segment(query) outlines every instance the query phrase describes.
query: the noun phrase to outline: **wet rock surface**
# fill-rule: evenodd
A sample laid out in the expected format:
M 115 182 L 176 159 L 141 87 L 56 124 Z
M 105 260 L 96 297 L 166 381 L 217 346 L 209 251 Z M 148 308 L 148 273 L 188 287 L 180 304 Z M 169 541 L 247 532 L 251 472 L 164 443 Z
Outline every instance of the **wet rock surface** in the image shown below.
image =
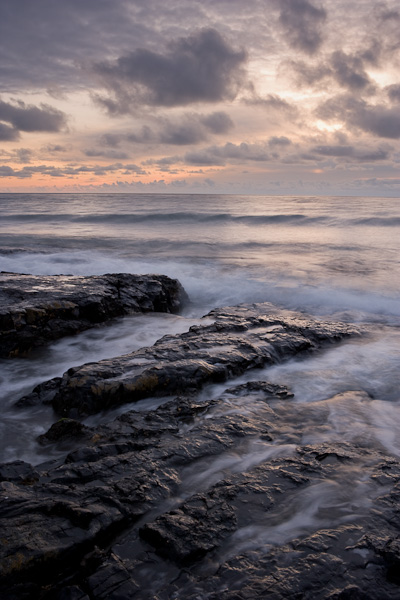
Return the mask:
M 132 402 L 151 396 L 164 396 L 191 392 L 195 392 L 208 383 L 225 381 L 250 369 L 276 363 L 301 353 L 314 351 L 322 346 L 358 334 L 358 329 L 343 323 L 320 322 L 291 313 L 283 316 L 269 314 L 272 306 L 266 303 L 227 308 L 212 312 L 206 317 L 216 320 L 211 325 L 195 326 L 186 333 L 174 336 L 165 336 L 150 348 L 145 348 L 126 355 L 69 369 L 62 378 L 39 385 L 33 393 L 20 401 L 21 406 L 44 402 L 51 403 L 56 413 L 62 416 L 75 418 L 79 416 L 93 414 L 128 402 Z
M 357 334 L 358 330 L 341 323 L 323 323 L 292 314 L 269 314 L 266 304 L 225 308 L 211 313 L 216 323 L 193 328 L 186 334 L 165 337 L 152 347 L 115 359 L 72 369 L 64 377 L 44 384 L 24 404 L 43 401 L 68 408 L 69 414 L 94 398 L 96 411 L 145 396 L 137 393 L 136 378 L 141 377 L 143 394 L 165 396 L 165 402 L 155 409 L 125 412 L 113 420 L 92 427 L 69 417 L 57 421 L 39 442 L 66 448 L 64 456 L 33 467 L 22 460 L 0 466 L 0 596 L 8 600 L 122 599 L 153 600 L 189 599 L 242 600 L 251 598 L 345 600 L 356 599 L 393 600 L 399 597 L 400 535 L 400 461 L 388 455 L 384 447 L 373 446 L 360 428 L 349 442 L 322 439 L 334 411 L 345 405 L 357 410 L 374 400 L 362 390 L 347 391 L 318 402 L 298 403 L 288 387 L 264 380 L 221 384 L 229 378 L 263 364 L 269 364 L 322 348 L 327 344 Z M 322 433 L 320 442 L 308 443 L 309 433 L 317 425 Z M 213 384 L 201 394 L 197 391 L 206 384 Z
M 107 274 L 100 276 L 74 276 L 64 275 L 38 276 L 0 272 L 0 357 L 7 357 L 27 354 L 31 349 L 67 335 L 71 335 L 107 321 L 115 317 L 141 312 L 177 312 L 187 297 L 179 282 L 162 275 Z
M 282 443 L 287 419 L 307 418 L 307 406 L 300 412 L 288 389 L 265 382 L 254 382 L 229 389 L 214 399 L 200 402 L 193 398 L 178 397 L 147 413 L 130 411 L 111 422 L 91 429 L 86 443 L 71 451 L 64 460 L 31 467 L 22 461 L 1 467 L 1 597 L 6 599 L 43 598 L 140 599 L 207 598 L 228 600 L 250 598 L 396 599 L 399 593 L 400 462 L 368 447 L 368 442 L 301 445 L 301 431 L 295 444 Z M 237 401 L 250 407 L 247 417 L 234 411 Z M 349 392 L 345 400 L 360 399 L 360 392 Z M 371 401 L 365 393 L 362 401 Z

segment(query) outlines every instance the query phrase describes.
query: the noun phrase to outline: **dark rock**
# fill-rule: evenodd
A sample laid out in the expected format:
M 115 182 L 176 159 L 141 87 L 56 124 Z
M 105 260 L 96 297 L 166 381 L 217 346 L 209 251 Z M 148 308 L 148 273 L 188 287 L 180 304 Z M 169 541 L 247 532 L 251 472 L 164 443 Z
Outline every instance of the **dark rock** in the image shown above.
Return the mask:
M 178 312 L 183 302 L 187 301 L 187 296 L 179 282 L 162 275 L 107 274 L 100 276 L 74 276 L 68 275 L 38 276 L 1 272 L 0 279 L 0 357 L 20 356 L 26 354 L 33 348 L 68 335 L 74 334 L 116 317 L 141 312 L 155 311 L 160 312 Z
M 384 448 L 374 447 L 362 431 L 351 441 L 304 442 L 316 423 L 326 425 L 336 407 L 372 401 L 364 391 L 348 391 L 321 402 L 297 403 L 288 388 L 262 380 L 230 386 L 214 398 L 195 393 L 206 382 L 222 381 L 251 368 L 280 361 L 359 332 L 347 325 L 314 321 L 287 312 L 284 317 L 269 313 L 266 305 L 252 305 L 214 311 L 215 324 L 193 328 L 187 334 L 165 337 L 152 347 L 115 359 L 71 369 L 61 379 L 40 385 L 34 393 L 39 400 L 52 401 L 59 411 L 89 412 L 148 395 L 166 396 L 167 401 L 154 411 L 130 411 L 109 422 L 91 428 L 71 419 L 62 419 L 44 435 L 53 440 L 65 440 L 70 446 L 67 457 L 32 467 L 21 461 L 0 466 L 0 597 L 9 600 L 86 600 L 169 600 L 176 599 L 240 600 L 268 598 L 272 600 L 396 600 L 399 596 L 400 540 L 400 460 L 386 455 Z M 171 399 L 173 391 L 182 394 Z
M 140 530 L 140 534 L 143 539 L 156 547 L 158 553 L 167 558 L 178 562 L 178 564 L 186 565 L 200 559 L 208 553 L 218 547 L 223 539 L 230 533 L 237 529 L 237 521 L 235 512 L 222 495 L 195 495 L 180 508 L 158 518 L 155 522 L 147 524 Z
M 69 369 L 58 382 L 44 384 L 45 394 L 40 387 L 22 400 L 22 404 L 48 401 L 50 388 L 53 395 L 52 405 L 58 415 L 74 417 L 91 414 L 125 403 L 136 401 L 151 396 L 164 396 L 194 392 L 207 383 L 222 382 L 247 370 L 282 361 L 303 352 L 314 351 L 324 345 L 360 333 L 355 327 L 341 323 L 319 322 L 291 312 L 284 317 L 269 314 L 272 305 L 258 304 L 227 308 L 210 314 L 217 320 L 213 324 L 192 328 L 189 332 L 174 336 L 165 336 L 150 348 L 142 349 L 126 355 Z
M 42 445 L 58 443 L 62 442 L 66 440 L 88 437 L 90 429 L 78 421 L 72 419 L 64 418 L 53 424 L 49 430 L 44 434 L 38 436 L 38 442 Z
M 4 464 L 0 464 L 0 481 L 5 481 L 26 484 L 24 485 L 28 485 L 38 480 L 39 479 L 39 475 L 35 469 L 30 464 L 23 461 L 18 460 L 13 462 Z
M 331 443 L 280 447 L 283 431 L 294 422 L 314 416 L 313 407 L 301 407 L 290 399 L 288 388 L 263 381 L 230 387 L 221 396 L 201 402 L 194 397 L 172 399 L 152 412 L 128 412 L 108 424 L 86 429 L 85 445 L 69 453 L 65 461 L 36 467 L 34 479 L 26 485 L 27 464 L 21 463 L 2 466 L 0 472 L 7 477 L 0 485 L 1 526 L 0 567 L 0 594 L 5 600 L 31 598 L 113 600 L 128 598 L 135 600 L 168 600 L 172 598 L 223 600 L 255 598 L 322 600 L 393 600 L 398 597 L 400 462 L 365 444 Z M 367 488 L 359 499 L 354 472 Z M 241 402 L 250 410 L 239 413 L 233 409 Z

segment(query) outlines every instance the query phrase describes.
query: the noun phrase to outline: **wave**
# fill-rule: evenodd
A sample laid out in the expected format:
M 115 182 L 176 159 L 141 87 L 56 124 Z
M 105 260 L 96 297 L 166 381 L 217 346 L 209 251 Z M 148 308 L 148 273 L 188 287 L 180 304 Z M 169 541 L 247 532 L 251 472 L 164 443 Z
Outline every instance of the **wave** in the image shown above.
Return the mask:
M 62 222 L 85 223 L 130 224 L 147 223 L 155 224 L 160 223 L 204 223 L 208 224 L 241 223 L 249 225 L 281 224 L 318 224 L 331 221 L 331 218 L 322 216 L 312 217 L 302 214 L 240 215 L 234 215 L 227 213 L 176 212 L 166 212 L 164 213 L 107 213 L 80 215 L 69 213 L 29 213 L 3 216 L 4 220 L 20 222 Z
M 395 217 L 389 216 L 387 217 L 372 217 L 355 219 L 351 221 L 351 225 L 369 226 L 388 227 L 396 227 L 400 225 L 400 217 Z
M 189 224 L 243 224 L 251 226 L 259 226 L 271 224 L 300 225 L 326 225 L 384 227 L 395 227 L 400 225 L 400 217 L 389 216 L 357 218 L 344 218 L 337 216 L 329 216 L 321 215 L 311 216 L 300 213 L 278 214 L 242 214 L 236 215 L 225 212 L 217 213 L 178 211 L 177 212 L 101 213 L 76 214 L 72 213 L 27 213 L 3 215 L 2 220 L 24 223 L 56 222 L 85 223 L 118 225 L 135 224 L 172 224 L 176 223 Z

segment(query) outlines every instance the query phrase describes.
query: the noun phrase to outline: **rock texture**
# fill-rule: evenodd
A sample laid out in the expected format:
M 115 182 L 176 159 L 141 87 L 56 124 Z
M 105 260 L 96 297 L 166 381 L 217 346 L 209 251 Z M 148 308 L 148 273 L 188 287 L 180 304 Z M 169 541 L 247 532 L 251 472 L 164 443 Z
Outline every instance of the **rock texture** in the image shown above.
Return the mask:
M 382 600 L 398 598 L 400 557 L 399 526 L 400 463 L 363 443 L 301 445 L 301 431 L 292 444 L 282 444 L 282 436 L 291 423 L 305 419 L 312 407 L 299 408 L 287 388 L 262 381 L 230 388 L 224 394 L 204 402 L 179 396 L 147 414 L 130 411 L 109 424 L 86 429 L 87 442 L 69 453 L 64 461 L 47 463 L 34 468 L 21 461 L 0 467 L 1 529 L 0 594 L 5 600 L 44 599 L 99 599 L 168 600 L 172 598 L 226 600 L 253 598 L 327 600 L 361 599 Z M 249 408 L 246 415 L 235 410 L 239 403 Z M 347 402 L 362 394 L 347 392 Z M 363 402 L 371 401 L 364 393 Z
M 373 400 L 363 390 L 348 391 L 319 402 L 297 403 L 288 387 L 262 380 L 210 387 L 207 393 L 197 393 L 204 384 L 225 381 L 248 370 L 315 350 L 361 332 L 345 324 L 316 321 L 294 313 L 274 314 L 268 304 L 224 308 L 208 315 L 216 322 L 193 328 L 187 333 L 163 338 L 153 346 L 115 359 L 70 369 L 64 376 L 41 385 L 20 403 L 26 406 L 40 402 L 50 403 L 63 416 L 37 442 L 64 451 L 64 457 L 35 466 L 19 461 L 0 466 L 0 597 L 5 600 L 173 600 L 242 600 L 255 599 L 288 600 L 396 600 L 400 594 L 400 462 L 356 429 L 351 441 L 335 440 L 331 412 L 345 405 L 357 409 Z M 154 410 L 129 411 L 102 425 L 92 426 L 79 422 L 79 416 L 156 394 L 166 401 Z M 306 443 L 316 423 L 326 439 Z
M 56 413 L 64 417 L 76 417 L 95 413 L 124 403 L 136 401 L 151 396 L 165 396 L 198 391 L 205 383 L 222 382 L 247 370 L 278 362 L 303 352 L 308 352 L 358 333 L 356 328 L 342 323 L 320 322 L 292 313 L 283 316 L 271 314 L 271 304 L 255 304 L 227 308 L 211 312 L 207 317 L 215 319 L 214 324 L 193 327 L 185 334 L 164 337 L 153 346 L 122 356 L 69 369 L 62 377 L 39 385 L 31 395 L 21 400 L 19 405 L 30 405 L 39 402 L 51 403 Z
M 155 311 L 162 312 L 177 312 L 188 297 L 179 282 L 162 275 L 110 274 L 84 277 L 64 275 L 38 276 L 0 272 L 0 357 L 8 357 L 26 354 L 33 348 L 67 335 L 74 334 L 116 317 L 141 312 Z

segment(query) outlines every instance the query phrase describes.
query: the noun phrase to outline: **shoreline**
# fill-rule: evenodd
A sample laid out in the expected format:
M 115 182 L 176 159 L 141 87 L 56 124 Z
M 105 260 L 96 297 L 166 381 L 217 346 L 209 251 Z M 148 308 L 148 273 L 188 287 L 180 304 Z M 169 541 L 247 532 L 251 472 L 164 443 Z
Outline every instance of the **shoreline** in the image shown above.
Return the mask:
M 305 431 L 318 421 L 328 419 L 333 408 L 366 406 L 374 400 L 364 392 L 350 390 L 318 403 L 299 405 L 288 387 L 257 379 L 240 384 L 229 381 L 250 370 L 256 374 L 264 364 L 284 363 L 289 357 L 325 352 L 327 347 L 364 334 L 368 330 L 348 324 L 318 321 L 289 311 L 279 311 L 266 302 L 212 310 L 206 323 L 194 326 L 186 333 L 162 337 L 155 345 L 129 354 L 67 370 L 63 377 L 43 384 L 19 403 L 27 409 L 42 401 L 61 415 L 38 443 L 60 448 L 65 456 L 33 467 L 22 460 L 0 465 L 3 533 L 0 587 L 5 600 L 30 597 L 79 600 L 128 597 L 143 600 L 180 596 L 193 600 L 201 593 L 213 598 L 232 600 L 245 589 L 250 596 L 271 588 L 278 599 L 296 595 L 342 600 L 346 597 L 392 598 L 397 590 L 396 570 L 399 559 L 395 502 L 400 461 L 362 439 L 304 443 Z M 167 400 L 156 409 L 140 412 L 131 409 L 110 421 L 91 426 L 81 424 L 77 417 L 155 394 Z M 221 391 L 207 398 L 200 391 L 207 382 Z M 158 573 L 150 582 L 148 572 Z

